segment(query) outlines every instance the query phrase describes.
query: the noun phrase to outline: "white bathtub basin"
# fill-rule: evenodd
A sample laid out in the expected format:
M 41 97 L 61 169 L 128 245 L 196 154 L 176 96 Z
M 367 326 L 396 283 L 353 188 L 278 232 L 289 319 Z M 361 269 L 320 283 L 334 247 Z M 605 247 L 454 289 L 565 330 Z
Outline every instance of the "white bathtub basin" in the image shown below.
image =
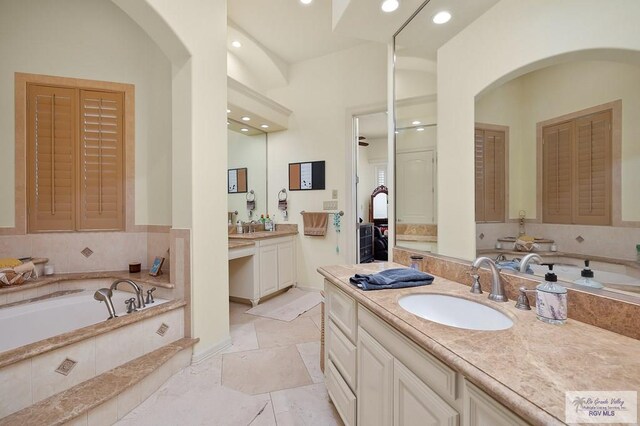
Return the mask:
M 490 331 L 507 329 L 513 326 L 513 321 L 504 314 L 483 304 L 457 297 L 435 294 L 414 294 L 401 297 L 398 302 L 402 308 L 409 312 L 427 320 L 454 327 L 465 329 Z
M 108 312 L 103 302 L 96 301 L 93 297 L 94 291 L 87 290 L 82 292 L 4 308 L 0 308 L 0 352 L 2 352 L 42 340 L 77 329 L 107 320 Z M 113 292 L 112 300 L 118 316 L 126 315 L 125 299 L 133 297 L 133 293 L 117 290 Z M 166 300 L 156 298 L 154 304 L 148 306 L 152 307 L 166 302 Z
M 594 270 L 594 280 L 595 280 L 605 285 L 620 286 L 624 286 L 640 288 L 640 280 L 623 274 L 617 273 Z M 554 265 L 554 272 L 557 276 L 559 280 L 573 282 L 581 277 L 582 268 L 577 266 L 567 265 Z M 530 266 L 533 270 L 536 276 L 544 277 L 549 268 L 543 265 L 531 264 Z

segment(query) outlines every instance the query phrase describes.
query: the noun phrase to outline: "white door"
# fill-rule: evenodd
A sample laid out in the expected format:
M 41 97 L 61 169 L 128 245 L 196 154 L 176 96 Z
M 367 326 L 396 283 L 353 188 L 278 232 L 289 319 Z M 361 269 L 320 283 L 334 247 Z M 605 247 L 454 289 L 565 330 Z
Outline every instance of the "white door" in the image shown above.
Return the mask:
M 278 290 L 294 284 L 295 271 L 294 250 L 294 246 L 293 242 L 286 242 L 278 244 Z
M 393 356 L 387 351 L 372 337 L 359 326 L 357 341 L 357 412 L 357 425 L 362 426 L 388 426 L 392 424 L 393 397 Z
M 459 414 L 399 361 L 394 360 L 394 426 L 457 426 L 459 422 Z
M 260 247 L 259 251 L 260 261 L 260 297 L 270 294 L 278 289 L 278 249 L 277 245 L 270 245 L 268 246 Z
M 431 150 L 422 151 L 401 153 L 396 154 L 396 191 L 397 197 L 396 218 L 399 223 L 435 223 L 435 151 Z

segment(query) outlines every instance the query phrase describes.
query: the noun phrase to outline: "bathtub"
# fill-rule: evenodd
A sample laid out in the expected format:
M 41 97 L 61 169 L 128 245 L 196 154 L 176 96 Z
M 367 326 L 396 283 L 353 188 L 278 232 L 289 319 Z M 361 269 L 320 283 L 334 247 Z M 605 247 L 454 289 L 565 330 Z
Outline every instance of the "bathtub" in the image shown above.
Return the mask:
M 630 291 L 640 291 L 640 280 L 624 274 L 603 271 L 593 270 L 594 274 L 594 280 L 600 282 L 606 286 L 612 286 L 621 289 L 627 289 Z M 559 280 L 573 282 L 581 277 L 582 268 L 577 266 L 556 264 L 554 267 L 554 272 L 557 276 Z M 547 266 L 535 264 L 529 264 L 536 276 L 544 277 L 548 270 Z
M 96 301 L 93 297 L 94 291 L 86 290 L 77 293 L 69 294 L 24 304 L 0 308 L 0 329 L 2 333 L 0 339 L 0 353 L 9 350 L 104 321 L 108 318 L 108 311 L 103 302 Z M 127 315 L 124 301 L 134 296 L 134 294 L 119 290 L 114 290 L 112 300 L 118 316 Z M 147 306 L 149 308 L 167 302 L 163 299 L 155 299 L 155 303 Z

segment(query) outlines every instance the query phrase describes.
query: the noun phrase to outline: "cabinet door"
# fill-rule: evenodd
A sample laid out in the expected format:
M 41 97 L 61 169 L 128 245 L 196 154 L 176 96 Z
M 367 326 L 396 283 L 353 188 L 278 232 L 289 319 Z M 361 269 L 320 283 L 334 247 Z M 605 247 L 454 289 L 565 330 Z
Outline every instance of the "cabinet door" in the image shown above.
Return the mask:
M 457 426 L 459 422 L 459 414 L 445 402 L 432 390 L 399 361 L 394 360 L 394 403 L 393 407 L 394 419 L 393 426 Z
M 393 356 L 364 330 L 359 327 L 357 341 L 357 355 L 358 359 L 357 366 L 357 425 L 362 426 L 387 426 L 392 424 L 393 394 Z
M 464 426 L 523 426 L 528 424 L 492 398 L 472 384 L 465 380 L 464 405 Z
M 270 294 L 278 289 L 278 250 L 277 245 L 268 245 L 260 248 L 260 295 L 261 297 Z
M 294 246 L 293 242 L 286 242 L 278 244 L 278 289 L 293 285 L 295 282 L 295 267 L 296 267 L 294 259 L 295 254 L 294 251 Z

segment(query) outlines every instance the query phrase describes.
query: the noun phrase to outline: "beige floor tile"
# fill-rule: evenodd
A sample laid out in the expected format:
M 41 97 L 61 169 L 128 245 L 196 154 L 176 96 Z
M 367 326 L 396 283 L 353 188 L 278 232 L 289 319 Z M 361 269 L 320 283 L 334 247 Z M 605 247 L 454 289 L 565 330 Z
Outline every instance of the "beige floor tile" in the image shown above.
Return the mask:
M 314 342 L 302 343 L 296 345 L 313 383 L 320 383 L 324 382 L 324 375 L 320 368 L 320 342 Z
M 320 333 L 318 328 L 310 318 L 304 317 L 300 317 L 292 321 L 288 322 L 266 319 L 259 319 L 254 324 L 260 349 L 279 346 L 286 346 L 320 340 Z
M 308 311 L 307 311 L 300 316 L 305 317 L 312 317 L 316 315 L 320 315 L 321 313 L 321 305 L 319 304 L 313 308 Z
M 311 378 L 299 353 L 296 346 L 288 346 L 236 353 L 223 355 L 222 384 L 227 387 L 249 394 L 253 395 L 312 384 Z
M 231 302 L 229 303 L 230 319 L 230 325 L 240 325 L 252 322 L 260 318 L 253 315 L 246 314 L 245 312 L 251 309 L 251 305 L 247 305 L 238 303 Z
M 320 331 L 322 328 L 322 324 L 321 326 L 322 320 L 322 316 L 323 315 L 319 314 L 310 317 L 314 323 L 318 328 Z
M 344 425 L 330 400 L 325 387 L 322 383 L 293 389 L 289 389 L 271 393 L 271 396 L 278 426 L 319 426 Z
M 221 353 L 231 353 L 251 350 L 255 350 L 259 348 L 255 327 L 253 322 L 247 323 L 232 325 L 230 327 L 230 334 L 232 342 L 232 345 Z

